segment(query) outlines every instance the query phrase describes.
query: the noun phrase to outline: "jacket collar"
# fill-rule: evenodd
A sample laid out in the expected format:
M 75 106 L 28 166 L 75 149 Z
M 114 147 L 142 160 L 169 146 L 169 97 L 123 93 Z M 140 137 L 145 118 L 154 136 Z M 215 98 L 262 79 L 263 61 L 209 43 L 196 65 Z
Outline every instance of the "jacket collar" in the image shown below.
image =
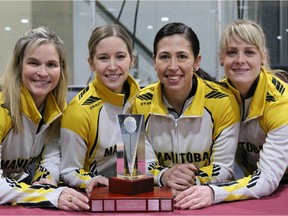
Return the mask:
M 125 93 L 130 95 L 129 96 L 128 98 L 125 98 L 125 94 L 117 94 L 113 92 L 105 86 L 102 82 L 97 79 L 97 76 L 93 82 L 93 84 L 100 98 L 102 99 L 103 103 L 105 103 L 106 102 L 116 106 L 123 106 L 126 101 L 125 102 L 126 99 L 130 100 L 139 93 L 140 88 L 137 82 L 129 75 L 126 81 L 126 84 L 123 85 Z
M 25 116 L 26 115 L 32 121 L 37 125 L 40 121 L 42 117 L 41 113 L 38 110 L 31 95 L 25 86 L 21 86 L 21 97 L 20 95 L 21 102 L 21 110 Z M 45 124 L 49 124 L 50 123 L 62 113 L 56 102 L 56 101 L 52 93 L 50 92 L 47 96 L 45 103 L 45 106 L 43 116 Z
M 264 111 L 268 86 L 268 72 L 263 69 L 262 69 L 258 77 L 258 81 L 255 81 L 250 90 L 249 89 L 249 94 L 250 98 L 252 95 L 252 99 L 249 110 L 248 119 L 254 118 L 260 116 L 262 116 Z M 229 88 L 235 96 L 237 100 L 239 105 L 243 104 L 240 94 L 238 90 L 236 89 L 229 83 L 227 78 L 226 77 L 224 81 L 228 86 Z M 254 95 L 253 92 L 253 88 L 254 90 Z
M 193 76 L 194 81 L 193 82 L 192 88 L 188 98 L 186 100 L 185 104 L 183 108 L 184 112 L 181 114 L 184 116 L 202 116 L 204 110 L 205 84 L 195 73 Z M 168 114 L 168 110 L 166 106 L 162 97 L 162 85 L 160 81 L 158 81 L 155 87 L 153 99 L 152 98 L 151 112 L 154 113 L 166 115 Z M 193 97 L 193 93 L 195 93 L 194 95 Z

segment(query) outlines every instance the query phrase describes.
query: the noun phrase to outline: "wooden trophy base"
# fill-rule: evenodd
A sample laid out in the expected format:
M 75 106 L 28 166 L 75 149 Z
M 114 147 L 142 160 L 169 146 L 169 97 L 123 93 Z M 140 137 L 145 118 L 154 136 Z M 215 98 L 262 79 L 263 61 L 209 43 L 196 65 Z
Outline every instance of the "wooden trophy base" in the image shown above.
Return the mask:
M 100 212 L 104 213 L 111 212 L 115 212 L 113 213 L 120 212 L 170 212 L 174 211 L 174 207 L 173 196 L 170 188 L 164 187 L 155 187 L 152 191 L 140 194 L 134 195 L 128 195 L 116 193 L 110 193 L 108 187 L 95 187 L 92 192 L 90 198 L 89 203 L 91 212 Z
M 143 193 L 153 191 L 154 187 L 154 181 L 153 177 L 141 177 L 133 179 L 118 177 L 112 177 L 110 178 L 109 179 L 109 192 L 113 193 L 117 193 L 129 195 L 134 195 Z

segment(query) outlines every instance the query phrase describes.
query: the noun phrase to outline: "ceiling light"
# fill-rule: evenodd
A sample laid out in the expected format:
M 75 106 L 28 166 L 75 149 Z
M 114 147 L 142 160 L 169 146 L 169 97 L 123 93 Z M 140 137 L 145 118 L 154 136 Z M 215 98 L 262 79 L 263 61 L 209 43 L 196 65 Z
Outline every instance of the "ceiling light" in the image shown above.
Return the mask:
M 277 39 L 280 40 L 282 39 L 282 36 L 277 36 Z
M 147 28 L 148 29 L 153 29 L 153 26 L 152 25 L 148 25 Z
M 162 21 L 164 22 L 169 21 L 169 17 L 162 17 L 161 20 Z
M 29 20 L 27 19 L 21 19 L 21 23 L 29 23 Z
M 8 27 L 8 26 L 3 29 L 6 31 L 11 31 L 11 27 Z

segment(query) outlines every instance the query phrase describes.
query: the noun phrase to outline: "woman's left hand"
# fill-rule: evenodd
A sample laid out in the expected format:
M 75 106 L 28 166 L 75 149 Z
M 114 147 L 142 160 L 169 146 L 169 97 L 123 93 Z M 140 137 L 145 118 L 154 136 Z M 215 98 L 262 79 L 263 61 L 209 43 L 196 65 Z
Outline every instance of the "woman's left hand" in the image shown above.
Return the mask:
M 178 194 L 174 199 L 175 203 L 175 208 L 180 209 L 197 209 L 209 206 L 213 204 L 214 200 L 214 193 L 212 189 L 208 186 L 199 186 L 195 185 L 179 193 Z

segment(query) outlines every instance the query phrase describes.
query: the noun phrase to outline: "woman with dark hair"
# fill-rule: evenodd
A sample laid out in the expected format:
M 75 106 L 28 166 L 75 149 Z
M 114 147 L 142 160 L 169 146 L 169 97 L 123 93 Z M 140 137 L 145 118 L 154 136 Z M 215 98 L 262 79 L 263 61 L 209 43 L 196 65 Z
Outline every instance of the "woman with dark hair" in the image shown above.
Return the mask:
M 224 87 L 214 82 L 200 78 L 203 74 L 200 68 L 201 55 L 199 41 L 194 31 L 184 23 L 169 23 L 160 29 L 156 35 L 154 42 L 154 65 L 159 81 L 141 90 L 133 105 L 133 113 L 145 114 L 146 136 L 146 170 L 148 174 L 153 175 L 155 184 L 170 187 L 175 195 L 193 185 L 210 183 L 229 180 L 233 175 L 233 162 L 237 144 L 239 129 L 239 112 L 235 97 Z

